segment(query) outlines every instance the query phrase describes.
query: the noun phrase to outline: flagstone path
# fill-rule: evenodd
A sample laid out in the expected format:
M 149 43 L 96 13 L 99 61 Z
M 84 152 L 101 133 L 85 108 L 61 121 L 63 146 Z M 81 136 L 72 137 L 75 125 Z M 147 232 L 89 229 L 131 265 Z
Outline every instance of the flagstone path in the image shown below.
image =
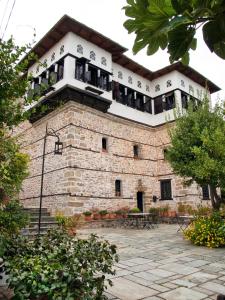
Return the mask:
M 225 295 L 225 248 L 215 249 L 194 246 L 189 242 L 183 239 L 182 233 L 177 231 L 177 225 L 170 225 L 162 224 L 157 228 L 149 230 L 119 229 L 106 228 L 92 229 L 84 229 L 79 231 L 79 235 L 85 236 L 91 233 L 96 233 L 106 239 L 118 246 L 118 252 L 120 256 L 120 260 L 116 267 L 116 276 L 108 276 L 113 282 L 113 287 L 109 287 L 106 294 L 110 300 L 118 299 L 123 300 L 158 300 L 162 299 L 171 300 L 187 300 L 216 299 L 217 295 L 221 293 Z

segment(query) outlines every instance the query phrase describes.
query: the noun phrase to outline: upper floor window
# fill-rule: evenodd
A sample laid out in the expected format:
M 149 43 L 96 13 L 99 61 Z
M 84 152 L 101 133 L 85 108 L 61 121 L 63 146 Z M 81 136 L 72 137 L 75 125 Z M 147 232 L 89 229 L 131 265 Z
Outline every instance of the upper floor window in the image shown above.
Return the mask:
M 63 54 L 64 52 L 64 46 L 63 44 L 60 48 L 60 54 Z
M 120 71 L 118 71 L 118 77 L 119 79 L 123 79 L 123 73 Z
M 102 151 L 106 152 L 108 150 L 107 147 L 107 138 L 103 137 L 102 140 Z
M 162 200 L 172 200 L 172 195 L 171 180 L 169 179 L 165 180 L 161 180 L 160 183 L 161 199 Z
M 45 59 L 43 63 L 43 67 L 46 68 L 47 68 L 47 59 Z
M 128 79 L 128 83 L 131 84 L 132 84 L 133 81 L 131 76 L 129 76 Z
M 139 156 L 139 146 L 138 145 L 134 145 L 133 148 L 133 152 L 134 158 L 138 158 Z
M 166 82 L 167 87 L 171 87 L 172 85 L 172 81 L 171 80 L 167 80 L 167 84 Z
M 149 85 L 146 85 L 146 91 L 149 92 L 150 90 L 150 89 Z
M 96 55 L 94 51 L 90 51 L 90 59 L 95 61 L 96 59 Z
M 101 64 L 105 66 L 107 66 L 107 61 L 105 57 L 102 57 L 101 60 Z
M 83 54 L 83 46 L 80 44 L 78 44 L 77 47 L 77 52 L 81 54 Z
M 163 154 L 164 160 L 166 157 L 166 153 L 167 155 L 168 150 L 169 149 L 165 148 L 163 150 Z
M 184 80 L 181 80 L 181 86 L 184 87 L 185 87 L 185 83 Z
M 115 183 L 115 195 L 117 196 L 121 196 L 121 180 L 116 180 Z
M 182 107 L 183 108 L 187 109 L 188 107 L 188 95 L 186 93 L 182 92 L 181 93 Z
M 161 91 L 160 90 L 160 85 L 158 83 L 155 87 L 155 92 Z
M 194 93 L 194 89 L 193 86 L 189 85 L 189 92 L 193 97 Z
M 53 52 L 51 56 L 51 61 L 52 63 L 55 59 L 55 52 Z
M 140 88 L 142 87 L 141 82 L 141 81 L 137 81 L 137 85 L 139 89 Z
M 202 192 L 203 200 L 209 200 L 210 196 L 209 198 L 209 186 L 207 185 L 203 185 L 202 188 Z

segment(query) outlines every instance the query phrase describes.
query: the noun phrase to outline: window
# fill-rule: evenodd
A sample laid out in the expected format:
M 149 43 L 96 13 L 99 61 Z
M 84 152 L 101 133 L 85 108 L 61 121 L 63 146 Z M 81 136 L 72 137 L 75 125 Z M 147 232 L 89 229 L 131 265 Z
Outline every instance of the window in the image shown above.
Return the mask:
M 83 54 L 83 49 L 82 45 L 78 44 L 80 45 L 77 45 L 77 51 L 78 53 Z
M 60 54 L 63 54 L 64 52 L 64 46 L 63 44 L 60 48 Z
M 167 148 L 164 148 L 163 151 L 164 160 L 166 157 L 166 155 L 168 151 Z
M 37 66 L 36 71 L 36 73 L 39 73 L 39 66 Z
M 193 97 L 194 95 L 194 90 L 193 86 L 189 85 L 189 92 Z
M 107 152 L 107 138 L 102 138 L 102 150 L 103 152 Z
M 47 68 L 47 59 L 45 59 L 43 63 L 43 67 L 46 68 Z
M 150 90 L 150 89 L 149 85 L 146 85 L 146 91 L 149 92 Z
M 188 95 L 186 93 L 182 92 L 181 93 L 182 107 L 182 108 L 187 109 L 188 107 Z
M 123 74 L 120 70 L 118 73 L 118 77 L 119 79 L 123 79 Z
M 130 75 L 128 78 L 128 83 L 132 84 L 132 77 Z
M 85 81 L 85 62 L 77 59 L 76 62 L 75 77 L 77 80 L 81 81 Z
M 203 200 L 209 200 L 209 189 L 208 185 L 203 185 L 202 188 L 202 192 Z
M 152 114 L 152 102 L 150 97 L 145 96 L 145 104 L 144 102 L 145 111 L 151 114 Z
M 155 87 L 155 92 L 161 91 L 160 90 L 160 85 L 158 83 Z
M 184 80 L 181 80 L 181 86 L 184 87 L 185 87 L 185 83 Z
M 115 183 L 115 196 L 121 196 L 121 180 L 116 180 Z
M 154 104 L 155 114 L 162 113 L 163 111 L 163 105 L 162 98 L 160 95 L 158 98 L 157 96 L 154 100 Z
M 105 66 L 107 65 L 107 61 L 105 57 L 102 57 L 101 60 L 101 64 Z
M 51 61 L 52 63 L 55 59 L 55 52 L 53 52 L 51 56 Z
M 161 196 L 161 200 L 172 200 L 172 194 L 171 185 L 171 181 L 170 179 L 168 180 L 164 180 L 160 181 Z
M 133 152 L 134 158 L 138 158 L 139 156 L 139 146 L 138 145 L 134 145 L 133 148 Z
M 141 82 L 142 81 L 138 81 L 137 84 L 138 88 L 141 88 L 142 87 Z
M 171 80 L 167 80 L 167 85 L 166 83 L 167 87 L 171 87 L 172 85 L 172 81 Z
M 168 94 L 167 94 L 164 96 L 162 102 L 163 100 L 163 109 L 167 111 L 171 109 L 175 108 L 175 98 L 174 93 L 170 93 Z
M 96 55 L 94 51 L 90 51 L 90 59 L 95 61 L 96 59 Z

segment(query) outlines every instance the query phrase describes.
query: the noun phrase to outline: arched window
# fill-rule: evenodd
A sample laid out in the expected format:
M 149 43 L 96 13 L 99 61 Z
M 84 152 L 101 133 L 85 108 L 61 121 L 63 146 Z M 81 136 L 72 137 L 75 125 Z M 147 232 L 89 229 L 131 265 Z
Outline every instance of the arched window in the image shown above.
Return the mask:
M 167 84 L 166 82 L 167 87 L 171 87 L 172 85 L 172 81 L 171 80 L 167 80 Z
M 96 55 L 94 51 L 90 51 L 90 59 L 95 61 L 96 59 Z
M 63 44 L 60 48 L 60 54 L 63 54 L 64 52 L 64 46 Z
M 105 57 L 102 57 L 101 60 L 101 64 L 105 66 L 107 65 L 107 61 Z
M 77 52 L 81 54 L 83 54 L 83 48 L 81 44 L 78 44 L 77 47 Z
M 160 90 L 160 85 L 158 83 L 155 87 L 155 92 L 161 91 Z
M 150 89 L 149 85 L 146 85 L 146 91 L 149 92 L 150 90 Z
M 140 89 L 142 87 L 141 82 L 142 81 L 138 81 L 137 84 L 137 85 Z
M 132 84 L 133 81 L 131 76 L 129 76 L 128 79 L 128 83 Z
M 119 79 L 123 79 L 123 73 L 120 71 L 118 71 L 118 77 Z
M 51 62 L 55 60 L 55 52 L 53 52 L 51 56 Z

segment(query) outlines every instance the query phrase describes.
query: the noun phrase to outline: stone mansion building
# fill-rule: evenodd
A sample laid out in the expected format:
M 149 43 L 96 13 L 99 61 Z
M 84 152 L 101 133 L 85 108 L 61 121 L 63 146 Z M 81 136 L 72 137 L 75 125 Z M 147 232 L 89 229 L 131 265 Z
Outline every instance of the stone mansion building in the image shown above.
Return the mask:
M 53 129 L 59 135 L 63 145 L 63 155 L 54 155 L 55 137 L 47 136 L 43 190 L 43 207 L 47 207 L 53 214 L 57 209 L 67 214 L 85 211 L 95 208 L 113 210 L 126 206 L 139 208 L 146 212 L 150 206 L 168 205 L 175 206 L 179 201 L 192 203 L 209 199 L 208 187 L 195 186 L 183 187 L 181 178 L 174 175 L 169 165 L 164 158 L 164 152 L 169 143 L 168 128 L 174 125 L 174 108 L 185 111 L 189 101 L 199 102 L 203 97 L 219 90 L 217 86 L 189 66 L 176 63 L 154 72 L 147 69 L 124 55 L 127 49 L 92 29 L 65 15 L 56 24 L 33 48 L 41 63 L 31 62 L 28 71 L 34 77 L 30 92 L 41 97 L 29 120 L 20 126 L 19 131 L 22 144 L 22 151 L 30 155 L 30 174 L 24 182 L 20 198 L 25 207 L 39 207 L 43 152 L 43 145 L 46 128 Z

